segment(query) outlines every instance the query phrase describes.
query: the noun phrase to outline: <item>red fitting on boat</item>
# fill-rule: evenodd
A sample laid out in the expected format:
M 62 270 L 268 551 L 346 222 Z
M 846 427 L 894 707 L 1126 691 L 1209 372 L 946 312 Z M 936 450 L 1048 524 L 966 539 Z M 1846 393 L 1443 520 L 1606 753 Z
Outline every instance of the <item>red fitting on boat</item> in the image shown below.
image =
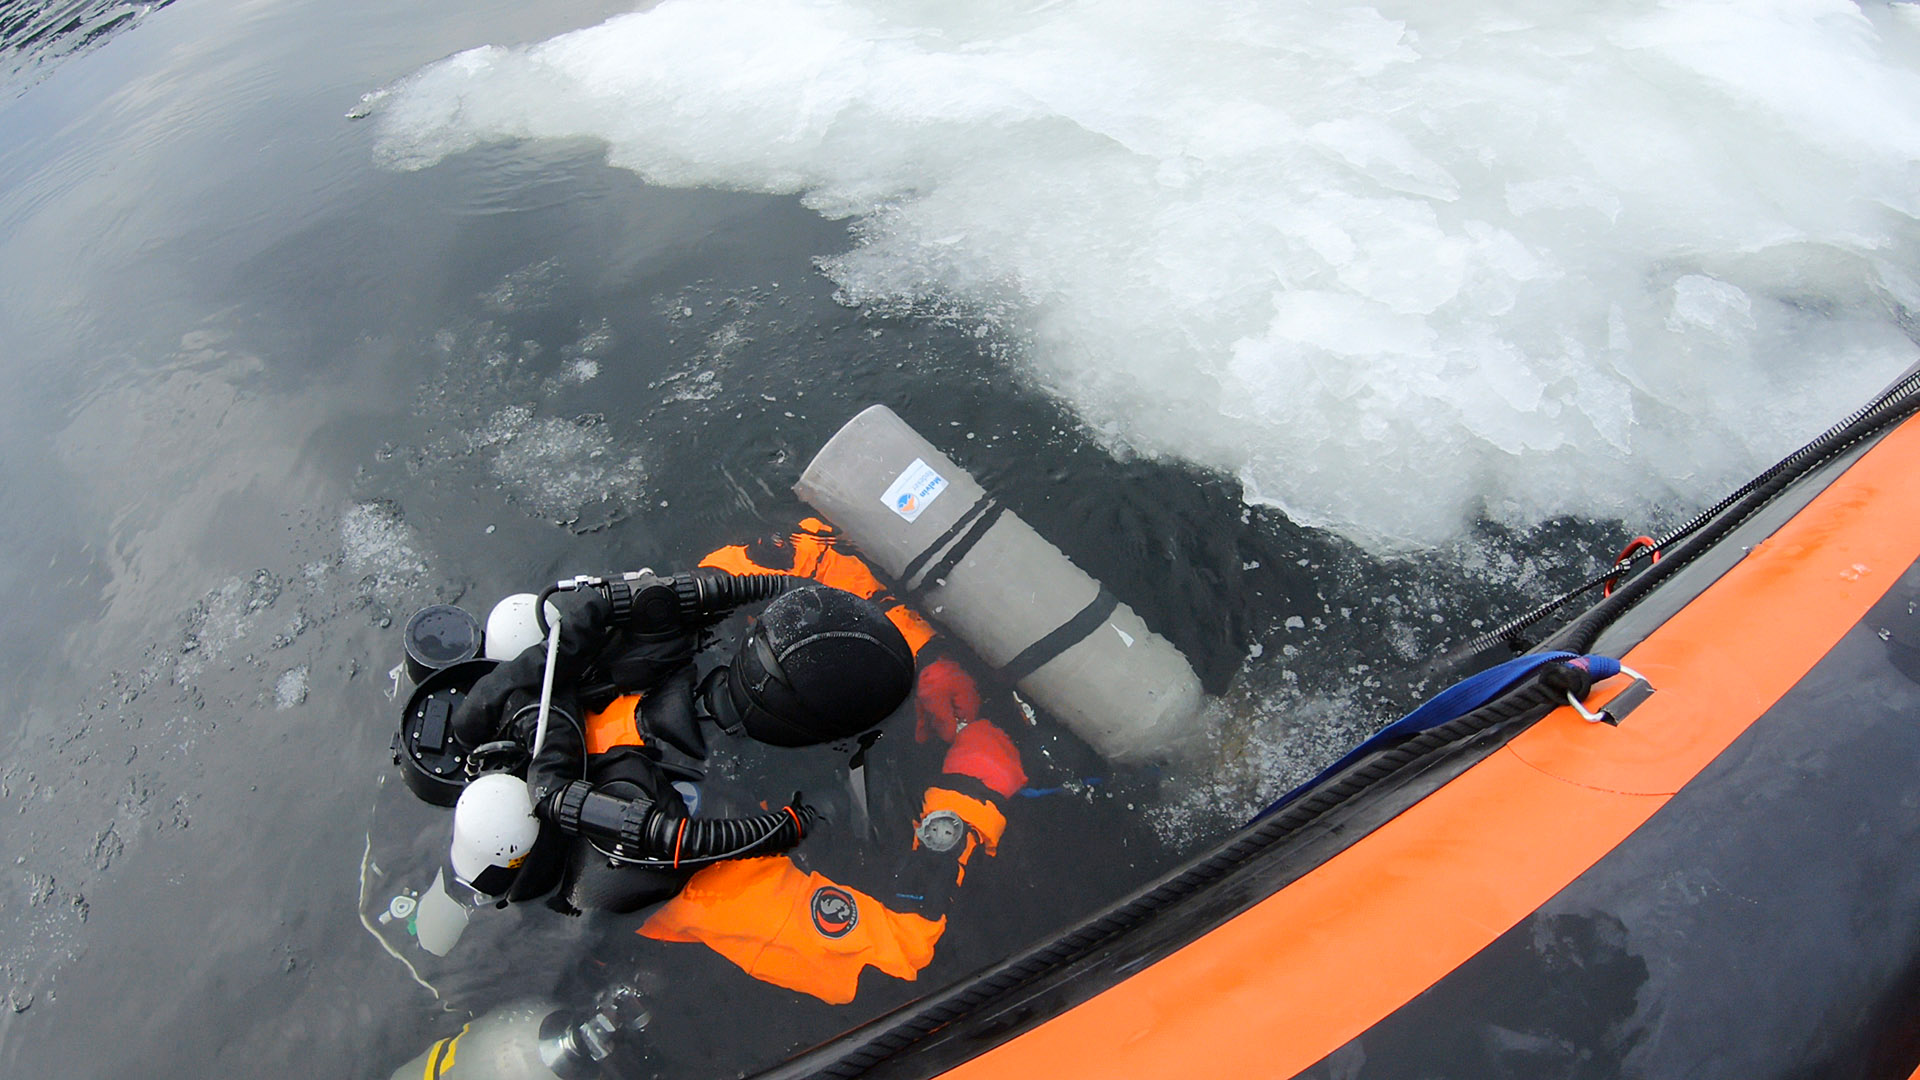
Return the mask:
M 1614 566 L 1620 566 L 1642 550 L 1652 551 L 1652 563 L 1658 563 L 1663 555 L 1656 543 L 1650 536 L 1642 535 L 1634 538 L 1623 548 L 1614 561 Z M 1603 588 L 1603 596 L 1611 596 L 1618 579 L 1617 574 L 1605 580 Z

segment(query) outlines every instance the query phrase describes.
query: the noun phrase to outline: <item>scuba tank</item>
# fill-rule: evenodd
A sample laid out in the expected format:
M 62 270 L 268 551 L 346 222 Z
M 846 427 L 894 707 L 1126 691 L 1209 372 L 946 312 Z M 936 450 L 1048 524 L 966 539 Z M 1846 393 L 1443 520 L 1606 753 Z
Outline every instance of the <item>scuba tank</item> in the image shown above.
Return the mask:
M 621 1040 L 630 1040 L 646 1028 L 651 1018 L 637 990 L 618 985 L 601 995 L 594 1009 L 584 1015 L 542 1004 L 526 1003 L 499 1008 L 466 1025 L 459 1034 L 438 1041 L 392 1074 L 393 1080 L 578 1080 L 600 1074 L 600 1064 L 614 1052 Z
M 1202 700 L 1201 683 L 1183 654 L 1033 529 L 986 494 L 973 478 L 881 404 L 858 414 L 827 442 L 804 471 L 794 491 L 843 532 L 901 587 L 900 597 L 948 628 L 985 660 L 1102 754 L 1117 761 L 1160 756 L 1195 730 Z

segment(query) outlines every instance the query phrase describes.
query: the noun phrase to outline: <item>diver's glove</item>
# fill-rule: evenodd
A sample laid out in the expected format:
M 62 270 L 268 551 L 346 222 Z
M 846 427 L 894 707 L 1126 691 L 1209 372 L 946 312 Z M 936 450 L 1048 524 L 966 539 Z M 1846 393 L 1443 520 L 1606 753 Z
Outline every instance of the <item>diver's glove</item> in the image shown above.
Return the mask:
M 1002 799 L 1009 798 L 1028 782 L 1019 751 L 1009 736 L 991 720 L 976 720 L 960 728 L 953 738 L 942 765 L 943 775 L 970 778 Z
M 451 723 L 456 738 L 470 748 L 510 736 L 505 725 L 526 703 L 537 702 L 545 673 L 547 644 L 544 640 L 526 648 L 517 657 L 501 663 L 480 679 L 455 711 Z M 601 654 L 611 631 L 612 603 L 594 589 L 555 592 L 549 602 L 559 611 L 561 617 L 554 683 L 557 694 L 573 687 L 584 670 Z
M 952 744 L 958 731 L 978 718 L 983 701 L 974 678 L 952 657 L 943 656 L 921 666 L 916 680 L 915 697 L 916 720 L 915 740 L 923 743 L 933 738 Z
M 976 720 L 957 730 L 942 766 L 942 776 L 924 792 L 911 853 L 898 871 L 899 899 L 930 919 L 943 916 L 954 889 L 964 882 L 967 865 L 977 851 L 993 857 L 1008 825 L 1004 803 L 1028 782 L 1018 750 L 1006 733 L 990 720 Z

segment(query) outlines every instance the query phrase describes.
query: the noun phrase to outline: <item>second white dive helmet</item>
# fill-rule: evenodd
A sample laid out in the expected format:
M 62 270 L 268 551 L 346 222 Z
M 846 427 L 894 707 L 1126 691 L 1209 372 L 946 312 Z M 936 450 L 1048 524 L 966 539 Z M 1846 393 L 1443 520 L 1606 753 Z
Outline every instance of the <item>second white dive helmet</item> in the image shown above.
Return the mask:
M 544 640 L 545 634 L 535 616 L 538 597 L 532 593 L 516 593 L 497 603 L 487 618 L 484 639 L 484 656 L 488 659 L 505 662 L 514 659 L 527 648 Z M 549 601 L 546 605 L 546 615 L 549 623 L 558 618 L 558 609 Z

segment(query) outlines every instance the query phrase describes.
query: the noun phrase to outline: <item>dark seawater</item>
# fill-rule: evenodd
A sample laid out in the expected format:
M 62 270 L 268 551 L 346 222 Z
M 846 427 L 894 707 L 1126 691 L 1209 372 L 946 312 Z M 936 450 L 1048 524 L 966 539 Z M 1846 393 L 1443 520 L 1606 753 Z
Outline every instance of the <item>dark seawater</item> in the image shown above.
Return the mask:
M 814 261 L 851 245 L 846 229 L 783 197 L 649 187 L 586 143 L 513 143 L 474 150 L 413 174 L 375 168 L 371 126 L 346 119 L 364 93 L 472 44 L 537 41 L 622 9 L 615 3 L 190 3 L 7 10 L 8 88 L 0 117 L 0 582 L 11 608 L 0 628 L 0 996 L 0 1073 L 10 1077 L 382 1076 L 471 1013 L 523 994 L 576 996 L 644 955 L 617 919 L 564 920 L 539 907 L 496 913 L 445 963 L 400 942 L 444 996 L 436 1002 L 360 925 L 364 855 L 374 910 L 441 850 L 448 819 L 399 791 L 388 759 L 399 624 L 422 603 L 453 600 L 481 613 L 498 596 L 573 572 L 685 565 L 713 546 L 788 526 L 802 511 L 788 488 L 820 442 L 867 403 L 887 402 L 1189 654 L 1209 687 L 1247 720 L 1213 767 L 1111 769 L 1050 727 L 1032 785 L 1068 789 L 1021 806 L 1007 854 L 981 876 L 931 978 L 953 977 L 1096 907 L 1173 863 L 1415 699 L 1407 674 L 1436 649 L 1588 572 L 1624 529 L 1563 520 L 1520 536 L 1489 525 L 1455 549 L 1393 562 L 1241 502 L 1237 483 L 1175 462 L 1116 458 L 1017 363 L 1017 348 L 962 318 L 880 316 L 838 304 Z M 683 947 L 642 977 L 676 1000 L 656 1038 L 731 1046 L 715 1064 L 736 1069 L 830 1035 L 913 991 L 898 985 L 843 1011 L 767 994 Z M 773 785 L 832 773 L 817 757 L 790 764 L 735 747 L 731 767 Z

